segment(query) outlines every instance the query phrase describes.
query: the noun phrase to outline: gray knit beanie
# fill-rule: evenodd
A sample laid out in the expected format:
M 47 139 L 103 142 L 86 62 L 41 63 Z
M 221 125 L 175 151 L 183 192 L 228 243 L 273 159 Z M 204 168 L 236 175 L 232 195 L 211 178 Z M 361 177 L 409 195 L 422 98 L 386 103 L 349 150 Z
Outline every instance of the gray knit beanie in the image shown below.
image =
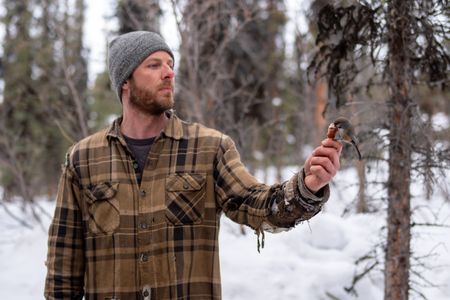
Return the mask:
M 173 53 L 160 35 L 154 32 L 142 31 L 135 31 L 120 35 L 114 39 L 109 44 L 108 59 L 109 71 L 109 75 L 113 89 L 115 90 L 120 101 L 121 101 L 122 85 L 131 75 L 136 68 L 151 54 L 158 51 L 166 51 L 174 59 Z

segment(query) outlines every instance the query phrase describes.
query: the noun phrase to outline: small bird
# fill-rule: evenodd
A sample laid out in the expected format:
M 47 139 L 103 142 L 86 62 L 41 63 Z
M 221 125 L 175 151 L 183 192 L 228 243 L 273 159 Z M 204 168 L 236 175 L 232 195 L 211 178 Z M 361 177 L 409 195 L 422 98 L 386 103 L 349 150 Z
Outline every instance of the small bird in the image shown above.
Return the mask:
M 339 141 L 343 141 L 352 144 L 356 150 L 360 161 L 362 157 L 357 145 L 357 140 L 355 136 L 353 127 L 349 120 L 343 117 L 340 117 L 330 124 L 328 128 L 327 137 Z

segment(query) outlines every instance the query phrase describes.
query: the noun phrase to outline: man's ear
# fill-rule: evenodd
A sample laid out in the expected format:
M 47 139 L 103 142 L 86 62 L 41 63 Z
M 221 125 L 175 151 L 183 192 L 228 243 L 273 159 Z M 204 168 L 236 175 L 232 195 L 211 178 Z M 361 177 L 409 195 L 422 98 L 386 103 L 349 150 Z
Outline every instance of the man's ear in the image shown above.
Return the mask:
M 129 79 L 128 79 L 126 80 L 125 80 L 122 86 L 122 90 L 128 90 L 129 88 Z

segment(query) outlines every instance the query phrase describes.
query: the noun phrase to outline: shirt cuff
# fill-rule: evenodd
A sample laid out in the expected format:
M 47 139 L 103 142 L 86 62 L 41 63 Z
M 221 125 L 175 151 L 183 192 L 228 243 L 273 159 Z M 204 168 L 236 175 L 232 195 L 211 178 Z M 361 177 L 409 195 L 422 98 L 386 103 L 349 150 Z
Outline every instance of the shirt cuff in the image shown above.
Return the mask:
M 306 186 L 304 181 L 305 173 L 303 168 L 297 175 L 292 177 L 286 184 L 285 191 L 285 200 L 286 204 L 287 204 L 294 199 L 299 201 L 307 210 L 311 210 L 315 206 L 319 204 L 327 201 L 330 195 L 330 190 L 329 185 L 325 186 L 316 193 L 312 193 Z
M 301 198 L 313 203 L 316 202 L 326 202 L 328 199 L 330 195 L 330 189 L 328 184 L 315 193 L 313 193 L 309 190 L 305 184 L 304 180 L 305 178 L 305 172 L 303 168 L 298 174 L 298 187 Z

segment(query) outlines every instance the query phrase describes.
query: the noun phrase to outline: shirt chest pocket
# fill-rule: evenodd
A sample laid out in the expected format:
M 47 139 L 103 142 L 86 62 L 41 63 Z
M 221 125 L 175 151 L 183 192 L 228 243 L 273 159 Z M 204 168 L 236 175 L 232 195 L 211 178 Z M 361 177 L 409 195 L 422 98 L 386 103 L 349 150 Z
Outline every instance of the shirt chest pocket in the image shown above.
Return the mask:
M 206 192 L 205 184 L 206 182 L 206 176 L 202 174 L 182 173 L 168 175 L 166 179 L 166 217 L 169 222 L 174 225 L 195 224 L 201 223 L 204 216 L 204 212 Z
M 105 234 L 112 233 L 119 227 L 120 221 L 120 216 L 119 201 L 116 196 L 119 183 L 105 182 L 87 187 L 84 192 L 86 202 L 87 222 L 90 232 L 94 234 Z

